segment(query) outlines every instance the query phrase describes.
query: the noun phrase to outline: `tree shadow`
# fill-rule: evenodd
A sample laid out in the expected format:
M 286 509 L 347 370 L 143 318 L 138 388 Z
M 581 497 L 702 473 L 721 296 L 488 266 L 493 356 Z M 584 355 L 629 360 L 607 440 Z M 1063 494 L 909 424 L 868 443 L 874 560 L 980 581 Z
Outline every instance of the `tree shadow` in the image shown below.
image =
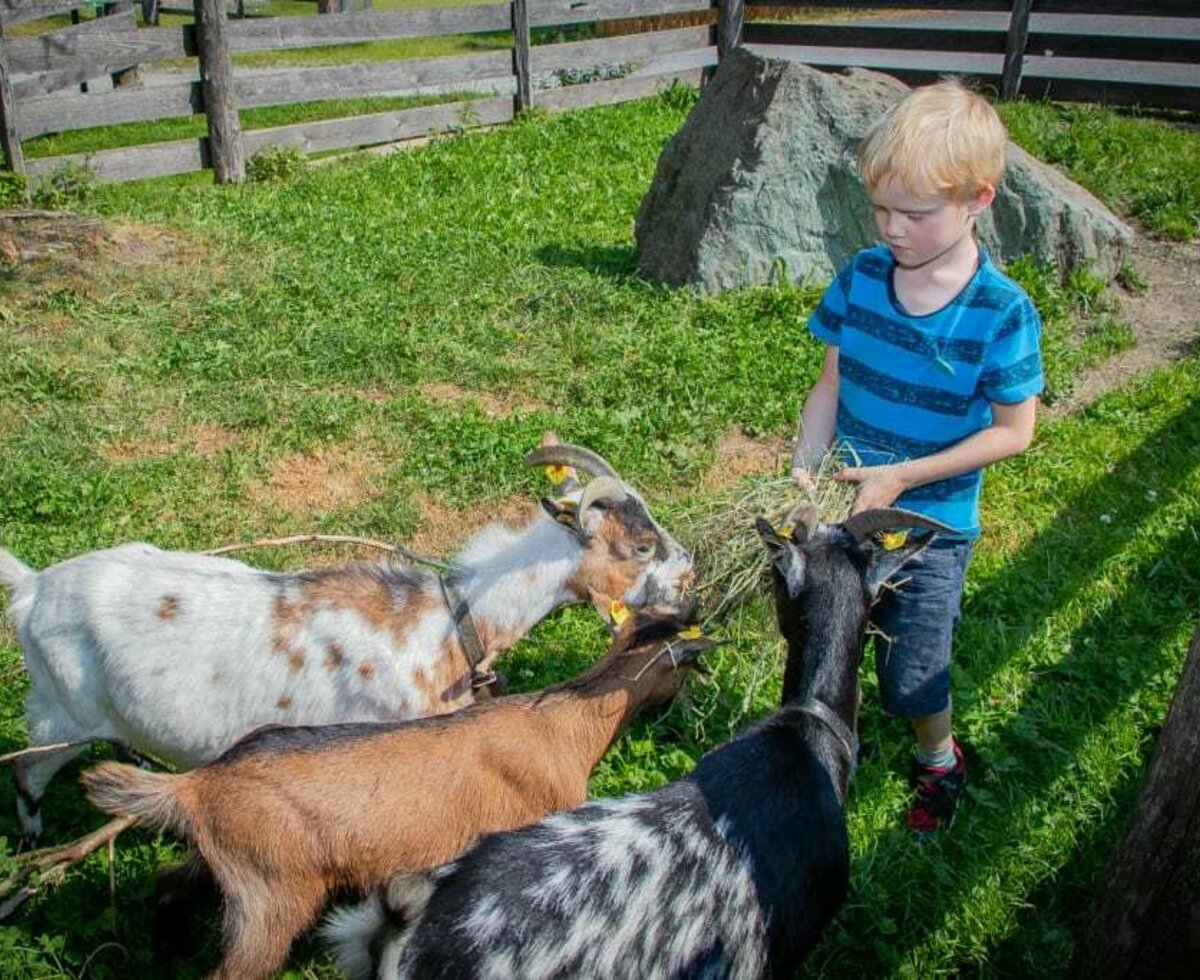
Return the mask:
M 899 829 L 876 840 L 855 901 L 843 913 L 840 930 L 856 936 L 873 930 L 880 907 L 897 920 L 917 915 L 924 926 L 887 936 L 888 958 L 896 965 L 977 898 L 998 873 L 998 862 L 1019 851 L 1034 806 L 1062 788 L 1061 777 L 1080 774 L 1078 754 L 1096 731 L 1136 700 L 1139 691 L 1174 664 L 1170 651 L 1173 637 L 1190 632 L 1200 594 L 1200 562 L 1194 528 L 1185 524 L 1135 560 L 1122 553 L 1164 502 L 1182 494 L 1194 478 L 1195 460 L 1186 451 L 1164 452 L 1164 448 L 1200 445 L 1200 399 L 1196 399 L 1147 435 L 1133 452 L 1066 498 L 1052 521 L 1012 561 L 979 581 L 964 607 L 964 623 L 975 622 L 974 629 L 960 635 L 955 654 L 964 667 L 955 683 L 957 717 L 986 717 L 988 688 L 1000 671 L 1111 562 L 1119 559 L 1128 587 L 1105 604 L 1096 600 L 1069 636 L 1065 655 L 1037 669 L 1038 679 L 1025 694 L 1015 715 L 987 731 L 987 741 L 970 756 L 973 784 L 994 795 L 990 804 L 968 798 L 953 831 L 924 849 Z M 1056 889 L 1061 869 L 1069 869 L 1081 894 L 1126 817 L 1125 807 L 1113 807 L 1104 824 L 1082 832 L 1065 853 L 1034 872 L 1023 899 Z M 817 955 L 827 973 L 837 973 L 841 956 L 828 937 Z M 1063 908 L 1074 933 L 1090 907 L 1090 899 Z M 1126 767 L 1112 792 L 1126 794 L 1142 770 Z M 1013 597 L 1024 603 L 1020 622 L 1011 623 Z M 1014 937 L 997 947 L 1014 956 L 1020 940 Z M 1022 918 L 1021 928 L 1029 930 L 1039 917 L 1036 909 Z M 1106 533 L 1076 536 L 1078 528 L 1104 528 Z M 1000 964 L 993 949 L 986 951 L 990 968 Z M 975 651 L 963 639 L 972 635 L 981 642 Z M 1071 936 L 1060 938 L 1069 957 Z M 1151 480 L 1156 494 L 1144 493 Z

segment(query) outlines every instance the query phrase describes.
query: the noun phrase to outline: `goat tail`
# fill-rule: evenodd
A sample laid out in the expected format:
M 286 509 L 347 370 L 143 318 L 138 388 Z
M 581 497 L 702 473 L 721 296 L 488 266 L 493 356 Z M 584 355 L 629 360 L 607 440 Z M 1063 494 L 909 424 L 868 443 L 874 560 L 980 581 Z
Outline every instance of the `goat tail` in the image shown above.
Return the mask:
M 83 773 L 81 779 L 90 801 L 103 811 L 116 815 L 134 817 L 138 824 L 158 830 L 169 830 L 180 837 L 189 837 L 192 821 L 180 792 L 187 779 L 187 775 L 151 772 L 124 763 L 104 762 Z
M 385 887 L 359 904 L 334 910 L 321 928 L 322 938 L 332 947 L 336 964 L 353 980 L 397 976 L 402 953 L 433 892 L 434 884 L 428 874 L 417 872 L 396 874 Z
M 36 574 L 33 569 L 26 565 L 9 552 L 0 547 L 0 584 L 7 588 L 12 589 L 24 578 Z

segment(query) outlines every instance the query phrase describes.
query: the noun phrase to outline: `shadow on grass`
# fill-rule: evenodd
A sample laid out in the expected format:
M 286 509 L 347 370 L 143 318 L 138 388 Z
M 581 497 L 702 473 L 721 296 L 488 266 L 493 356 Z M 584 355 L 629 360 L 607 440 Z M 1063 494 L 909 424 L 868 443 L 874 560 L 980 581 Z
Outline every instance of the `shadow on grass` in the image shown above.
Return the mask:
M 534 254 L 539 261 L 550 268 L 579 268 L 597 276 L 620 281 L 636 278 L 635 251 L 629 246 L 602 246 L 570 247 L 550 245 L 536 250 Z
M 838 931 L 844 936 L 872 935 L 879 914 L 908 922 L 886 938 L 886 958 L 895 966 L 960 912 L 969 911 L 995 878 L 1015 874 L 1024 883 L 1011 882 L 1007 898 L 1025 901 L 1040 888 L 1052 888 L 1061 867 L 1074 866 L 1086 877 L 1097 858 L 1095 850 L 1111 846 L 1115 828 L 1087 828 L 1074 835 L 1066 855 L 1023 850 L 1030 825 L 1061 816 L 1049 795 L 1060 778 L 1074 772 L 1085 781 L 1078 755 L 1090 736 L 1135 700 L 1139 691 L 1174 663 L 1170 641 L 1191 626 L 1200 594 L 1200 557 L 1193 528 L 1185 525 L 1123 569 L 1129 586 L 1084 618 L 1070 637 L 1069 651 L 1057 662 L 1041 669 L 1015 716 L 988 730 L 986 745 L 972 757 L 974 785 L 998 788 L 988 804 L 968 800 L 952 834 L 924 849 L 898 830 L 881 838 L 856 875 L 857 893 L 843 914 Z M 998 572 L 981 581 L 964 612 L 964 621 L 986 622 L 986 647 L 996 653 L 986 660 L 966 649 L 957 655 L 968 663 L 969 676 L 955 687 L 960 717 L 970 714 L 993 676 L 1088 584 L 1104 564 L 1120 556 L 1162 504 L 1183 492 L 1197 464 L 1185 447 L 1200 444 L 1200 398 L 1164 422 L 1109 471 L 1065 500 L 1057 519 Z M 842 973 L 848 956 L 828 939 L 813 957 L 830 976 Z M 985 934 L 959 960 L 963 968 L 984 950 L 991 966 L 998 966 Z M 1113 527 L 1112 533 L 1074 539 L 1070 527 Z M 1091 905 L 1064 910 L 1074 930 Z M 1140 777 L 1140 767 L 1127 766 L 1115 785 Z M 1018 956 L 1016 939 L 1002 943 L 1008 955 Z M 1000 628 L 1015 612 L 1022 615 L 1016 627 Z M 1158 492 L 1155 500 L 1140 491 L 1151 481 Z M 1115 807 L 1110 820 L 1124 820 L 1123 811 Z M 1069 956 L 1070 937 L 1063 937 L 1062 950 Z M 1067 823 L 1084 819 L 1068 814 Z M 1020 864 L 1028 857 L 1037 867 Z

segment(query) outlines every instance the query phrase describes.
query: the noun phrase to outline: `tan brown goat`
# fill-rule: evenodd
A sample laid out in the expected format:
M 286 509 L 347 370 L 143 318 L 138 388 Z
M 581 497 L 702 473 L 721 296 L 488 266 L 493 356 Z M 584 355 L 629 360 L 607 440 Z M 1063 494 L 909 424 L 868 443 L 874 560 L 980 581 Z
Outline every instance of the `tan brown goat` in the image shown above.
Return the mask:
M 677 693 L 691 664 L 713 641 L 685 632 L 686 620 L 676 615 L 640 613 L 624 623 L 607 655 L 576 678 L 534 694 L 515 695 L 475 705 L 451 715 L 406 722 L 265 729 L 252 733 L 215 761 L 183 775 L 159 774 L 116 763 L 103 763 L 82 776 L 90 798 L 102 809 L 187 838 L 197 847 L 224 896 L 224 958 L 216 976 L 228 980 L 269 977 L 282 967 L 294 938 L 315 918 L 333 889 L 372 889 L 399 871 L 427 869 L 451 860 L 483 833 L 526 825 L 550 813 L 583 802 L 591 770 L 630 719 L 644 706 L 665 702 Z

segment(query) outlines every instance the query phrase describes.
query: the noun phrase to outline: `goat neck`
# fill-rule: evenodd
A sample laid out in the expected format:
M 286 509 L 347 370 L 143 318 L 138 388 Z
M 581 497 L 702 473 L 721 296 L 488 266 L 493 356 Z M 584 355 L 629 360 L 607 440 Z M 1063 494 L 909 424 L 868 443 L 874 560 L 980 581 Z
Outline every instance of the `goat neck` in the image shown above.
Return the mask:
M 487 655 L 483 667 L 529 632 L 535 624 L 560 606 L 585 598 L 574 594 L 567 585 L 583 554 L 583 547 L 571 533 L 542 514 L 525 527 L 517 530 L 498 524 L 486 528 L 469 541 L 454 560 L 451 575 L 457 591 L 466 598 L 474 624 Z
M 863 635 L 869 606 L 857 571 L 844 562 L 831 562 L 827 568 L 813 569 L 811 584 L 801 595 L 788 601 L 788 622 L 780 622 L 789 647 L 784 679 L 782 715 L 800 723 L 808 712 L 802 710 L 807 703 L 815 701 L 827 706 L 852 734 L 856 732 L 858 701 L 858 668 L 861 658 Z M 854 767 L 855 740 L 846 741 L 843 735 L 818 718 L 817 722 L 831 734 L 825 761 L 843 799 Z M 777 580 L 776 589 L 784 587 Z
M 537 708 L 548 720 L 551 728 L 564 734 L 581 760 L 585 760 L 589 768 L 594 767 L 631 720 L 647 705 L 668 700 L 678 689 L 686 672 L 683 666 L 674 666 L 668 641 L 655 642 L 630 650 L 618 640 L 608 653 L 577 677 L 547 688 L 536 700 Z

